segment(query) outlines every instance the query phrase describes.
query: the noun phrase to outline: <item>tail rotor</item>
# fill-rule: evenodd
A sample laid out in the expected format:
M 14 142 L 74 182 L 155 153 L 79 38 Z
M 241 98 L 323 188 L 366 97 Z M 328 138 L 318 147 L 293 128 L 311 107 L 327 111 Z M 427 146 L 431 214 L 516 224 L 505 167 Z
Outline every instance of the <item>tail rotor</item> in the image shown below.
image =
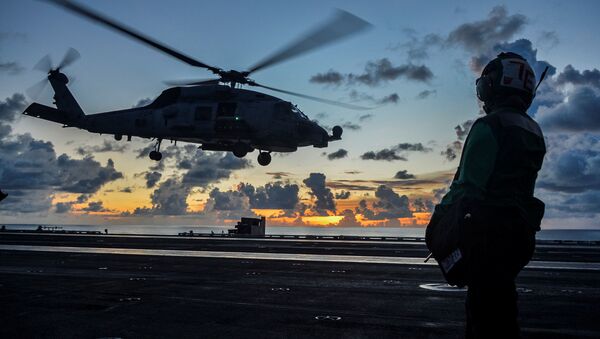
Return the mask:
M 35 100 L 39 97 L 46 87 L 48 80 L 53 79 L 58 80 L 66 84 L 70 81 L 68 79 L 60 70 L 72 64 L 80 58 L 80 53 L 73 48 L 69 48 L 60 62 L 57 67 L 54 67 L 50 55 L 45 56 L 32 68 L 34 69 L 43 72 L 47 74 L 47 79 L 43 79 L 39 82 L 28 88 L 26 92 L 31 99 Z

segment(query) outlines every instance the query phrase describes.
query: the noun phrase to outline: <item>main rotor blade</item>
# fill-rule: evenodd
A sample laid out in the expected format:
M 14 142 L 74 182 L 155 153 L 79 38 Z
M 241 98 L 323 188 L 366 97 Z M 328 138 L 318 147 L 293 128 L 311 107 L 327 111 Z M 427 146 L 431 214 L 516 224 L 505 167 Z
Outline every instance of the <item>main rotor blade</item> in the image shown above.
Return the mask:
M 58 67 L 60 69 L 61 69 L 71 64 L 80 58 L 80 53 L 76 50 L 73 48 L 69 48 L 66 53 Z
M 164 83 L 170 86 L 188 86 L 201 85 L 218 84 L 220 81 L 220 79 L 190 79 L 186 80 L 172 80 L 164 81 Z
M 364 107 L 350 104 L 349 104 L 321 98 L 293 92 L 285 90 L 275 88 L 267 86 L 253 82 L 248 85 L 261 87 L 266 89 L 291 95 L 300 97 L 311 100 L 328 104 L 342 107 L 354 110 L 369 110 L 373 108 Z
M 120 32 L 130 37 L 157 49 L 188 64 L 192 66 L 205 68 L 218 75 L 221 69 L 208 65 L 183 54 L 164 44 L 150 38 L 124 25 L 80 4 L 71 1 L 63 0 L 45 0 L 55 4 L 98 23 L 102 24 Z
M 350 36 L 372 26 L 370 23 L 352 14 L 342 10 L 337 10 L 335 16 L 327 22 L 313 30 L 309 32 L 305 35 L 252 67 L 247 73 L 251 73 L 256 71 L 276 64 L 318 48 Z
M 52 68 L 52 62 L 51 58 L 49 54 L 47 54 L 41 59 L 36 64 L 33 68 L 33 69 L 41 71 L 45 73 L 48 73 Z

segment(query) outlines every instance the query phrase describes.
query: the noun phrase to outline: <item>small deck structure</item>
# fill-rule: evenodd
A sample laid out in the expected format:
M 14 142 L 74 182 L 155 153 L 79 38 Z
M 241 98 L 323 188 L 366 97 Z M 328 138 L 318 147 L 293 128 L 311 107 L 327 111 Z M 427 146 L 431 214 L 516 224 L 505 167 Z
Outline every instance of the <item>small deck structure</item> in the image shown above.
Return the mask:
M 229 235 L 236 235 L 259 236 L 264 237 L 265 235 L 266 221 L 265 217 L 261 217 L 260 219 L 256 218 L 247 218 L 243 217 L 240 222 L 238 221 L 234 229 L 228 230 Z

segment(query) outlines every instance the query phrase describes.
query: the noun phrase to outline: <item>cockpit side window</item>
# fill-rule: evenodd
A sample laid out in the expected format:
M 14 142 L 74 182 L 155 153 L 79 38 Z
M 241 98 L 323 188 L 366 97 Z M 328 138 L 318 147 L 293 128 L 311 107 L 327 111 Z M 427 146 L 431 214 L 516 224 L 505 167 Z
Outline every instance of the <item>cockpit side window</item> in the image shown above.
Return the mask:
M 199 106 L 195 108 L 194 116 L 194 120 L 197 121 L 210 121 L 212 118 L 212 107 L 210 106 Z

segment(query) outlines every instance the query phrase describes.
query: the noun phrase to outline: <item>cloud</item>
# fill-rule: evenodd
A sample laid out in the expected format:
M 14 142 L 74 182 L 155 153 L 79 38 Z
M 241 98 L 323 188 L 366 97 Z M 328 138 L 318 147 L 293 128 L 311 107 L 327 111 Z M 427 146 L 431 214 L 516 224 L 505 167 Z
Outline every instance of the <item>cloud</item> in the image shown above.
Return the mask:
M 360 223 L 356 218 L 355 212 L 349 209 L 346 209 L 341 212 L 342 217 L 343 215 L 343 219 L 341 219 L 337 225 L 339 227 L 353 227 L 358 226 L 361 224 Z
M 462 148 L 462 142 L 457 140 L 452 143 L 448 144 L 446 148 L 440 153 L 444 158 L 445 156 L 446 160 L 451 161 L 455 160 L 461 152 Z
M 34 212 L 47 212 L 51 206 L 51 196 L 56 192 L 83 193 L 89 194 L 96 193 L 101 187 L 107 183 L 123 178 L 123 174 L 115 169 L 113 160 L 109 159 L 104 167 L 92 157 L 85 157 L 81 159 L 74 159 L 65 154 L 57 156 L 52 143 L 35 139 L 30 134 L 6 134 L 0 140 L 0 187 L 10 194 L 9 203 L 4 202 L 0 205 L 0 209 L 8 213 L 13 212 L 29 213 Z M 2 121 L 11 121 L 15 119 L 13 114 L 2 111 Z M 11 106 L 3 102 L 3 108 Z
M 427 98 L 431 96 L 436 94 L 438 92 L 435 90 L 424 90 L 417 94 L 416 98 L 420 100 L 426 99 Z
M 16 62 L 0 62 L 0 72 L 4 72 L 11 75 L 15 75 L 20 73 L 25 69 Z
M 393 93 L 391 94 L 386 96 L 382 98 L 377 100 L 376 103 L 380 104 L 384 104 L 393 103 L 395 104 L 399 102 L 399 96 L 397 93 Z
M 155 171 L 147 171 L 149 172 L 145 172 L 144 177 L 146 181 L 146 188 L 150 188 L 154 187 L 161 178 L 162 177 L 162 173 Z
M 29 134 L 24 135 L 18 135 L 13 138 L 0 142 L 0 187 L 11 189 L 42 189 L 51 188 L 61 191 L 76 193 L 94 193 L 105 183 L 122 178 L 122 173 L 115 170 L 113 161 L 109 159 L 105 167 L 91 157 L 86 157 L 82 159 L 73 159 L 65 154 L 56 157 L 52 143 L 33 139 Z
M 401 78 L 405 78 L 412 81 L 427 82 L 433 78 L 433 74 L 427 66 L 423 65 L 403 64 L 405 65 L 394 66 L 386 57 L 375 61 L 369 61 L 365 67 L 364 73 L 360 74 L 353 74 L 351 73 L 347 75 L 347 81 L 350 83 L 354 83 L 363 84 L 369 86 L 375 86 Z
M 319 84 L 334 85 L 338 86 L 345 82 L 345 76 L 339 72 L 331 69 L 324 73 L 319 73 L 311 77 L 310 82 Z
M 462 24 L 450 32 L 445 43 L 452 45 L 458 45 L 464 47 L 466 50 L 484 52 L 496 43 L 510 39 L 517 33 L 521 31 L 527 22 L 527 18 L 523 15 L 519 14 L 508 15 L 507 9 L 503 6 L 496 6 L 490 12 L 487 19 Z
M 421 152 L 426 153 L 432 151 L 432 148 L 425 146 L 421 143 L 401 143 L 390 148 L 383 149 L 378 151 L 368 151 L 361 155 L 361 159 L 366 160 L 372 160 L 391 161 L 398 160 L 407 161 L 407 158 L 399 153 L 404 152 Z
M 187 156 L 179 162 L 178 167 L 182 169 L 187 169 L 187 171 L 183 176 L 182 182 L 189 185 L 196 186 L 205 187 L 210 184 L 219 182 L 223 180 L 229 179 L 233 171 L 251 167 L 251 163 L 248 159 L 235 157 L 232 153 L 226 152 L 208 152 L 200 150 L 196 150 L 191 156 Z
M 237 190 L 249 198 L 250 208 L 257 209 L 276 209 L 291 210 L 296 208 L 299 202 L 299 186 L 295 184 L 285 184 L 281 182 L 274 182 L 272 183 L 268 183 L 263 186 L 255 187 L 253 185 L 241 183 L 238 185 Z
M 343 128 L 345 129 L 354 130 L 352 131 L 360 130 L 361 128 L 361 126 L 357 124 L 350 122 L 344 122 L 342 125 Z
M 172 177 L 160 183 L 151 195 L 152 208 L 135 208 L 133 215 L 182 215 L 187 214 L 188 205 L 186 201 L 193 187 L 208 188 L 213 184 L 229 179 L 234 171 L 250 167 L 251 163 L 246 159 L 240 159 L 227 152 L 209 152 L 200 150 L 194 145 L 186 145 L 180 148 L 168 147 L 166 151 L 167 157 L 176 159 L 175 168 L 179 170 L 181 177 Z M 149 171 L 144 173 L 147 188 L 154 187 L 163 175 L 158 171 Z
M 391 47 L 389 49 L 395 51 L 399 49 L 405 49 L 409 60 L 413 61 L 420 60 L 426 60 L 429 56 L 429 48 L 432 46 L 440 46 L 444 43 L 444 39 L 440 36 L 436 34 L 427 34 L 420 40 L 416 35 L 416 31 L 411 29 L 405 29 L 404 32 L 406 35 L 406 41 Z
M 0 123 L 10 123 L 15 121 L 20 114 L 24 110 L 27 103 L 23 94 L 18 93 L 14 93 L 11 97 L 7 97 L 4 101 L 0 102 Z
M 587 131 L 600 132 L 600 94 L 595 90 L 587 86 L 577 86 L 568 96 L 568 101 L 563 102 L 552 107 L 541 106 L 536 116 L 539 123 L 545 130 L 578 132 Z
M 391 104 L 395 104 L 400 101 L 399 94 L 395 93 L 390 94 L 381 98 L 377 98 L 371 95 L 353 90 L 352 89 L 349 93 L 350 98 L 353 100 L 364 101 L 368 101 L 380 105 Z
M 597 89 L 600 89 L 600 70 L 596 69 L 579 71 L 569 64 L 564 69 L 556 78 L 556 83 L 560 85 L 570 84 L 575 85 L 589 85 Z
M 315 202 L 312 208 L 314 211 L 321 215 L 328 215 L 327 211 L 335 213 L 336 207 L 333 194 L 330 189 L 326 187 L 325 175 L 321 173 L 310 173 L 309 177 L 303 180 L 303 182 L 310 190 L 309 194 L 314 198 L 315 198 Z
M 119 143 L 115 141 L 104 140 L 102 145 L 89 146 L 82 146 L 77 148 L 76 153 L 83 156 L 92 154 L 97 153 L 111 152 L 124 153 L 127 148 L 128 148 L 128 144 L 123 143 Z
M 395 145 L 395 149 L 402 151 L 406 151 L 421 152 L 426 153 L 432 151 L 432 148 L 427 147 L 425 146 L 421 143 L 401 143 L 396 146 Z
M 187 213 L 188 204 L 186 200 L 191 190 L 190 186 L 183 183 L 175 178 L 169 178 L 162 183 L 151 195 L 152 208 L 150 212 L 157 215 L 182 215 Z
M 440 153 L 447 161 L 451 161 L 455 160 L 458 156 L 462 152 L 463 142 L 466 138 L 471 128 L 475 121 L 475 119 L 470 119 L 454 127 L 457 138 L 456 140 L 446 146 Z
M 359 117 L 359 121 L 362 122 L 367 121 L 373 118 L 373 114 L 364 114 Z
M 60 202 L 55 205 L 55 212 L 59 214 L 70 212 L 72 208 L 72 203 L 68 202 Z
M 477 54 L 471 60 L 472 69 L 480 69 L 483 62 L 487 62 L 481 54 L 489 54 L 495 44 L 511 39 L 524 28 L 528 21 L 524 15 L 518 14 L 509 15 L 508 12 L 504 6 L 496 6 L 489 13 L 486 19 L 469 22 L 459 25 L 446 36 L 442 36 L 437 34 L 427 34 L 421 38 L 417 37 L 414 30 L 406 30 L 408 37 L 408 41 L 397 45 L 392 49 L 397 49 L 401 48 L 407 51 L 409 60 L 423 60 L 429 58 L 429 48 L 436 47 L 440 49 L 454 47 L 462 48 L 466 51 Z
M 345 149 L 340 149 L 327 155 L 327 158 L 330 160 L 341 159 L 346 157 L 348 153 Z
M 343 190 L 340 192 L 335 194 L 335 199 L 344 200 L 349 198 L 351 194 L 349 191 L 345 191 Z
M 93 202 L 89 202 L 87 207 L 82 208 L 81 211 L 90 212 L 107 212 L 111 211 L 107 209 L 103 206 L 103 202 L 101 201 L 97 201 Z
M 427 199 L 417 198 L 417 199 L 413 200 L 411 204 L 414 212 L 432 212 L 434 208 L 434 204 L 432 201 Z
M 475 119 L 469 119 L 461 124 L 457 125 L 454 127 L 456 134 L 457 137 L 459 141 L 465 140 L 471 128 L 475 121 Z
M 399 179 L 403 180 L 408 179 L 415 179 L 416 177 L 412 174 L 408 173 L 407 170 L 399 170 L 394 176 L 395 179 Z
M 267 175 L 271 175 L 273 179 L 275 179 L 279 180 L 289 176 L 293 173 L 280 171 L 281 172 L 266 172 Z
M 58 188 L 61 191 L 76 193 L 95 193 L 105 184 L 112 181 L 123 178 L 123 174 L 115 170 L 113 159 L 108 159 L 106 167 L 102 167 L 99 162 L 95 161 L 92 157 L 86 157 L 80 160 L 71 158 L 65 154 L 63 154 L 57 158 L 56 163 L 61 184 Z
M 398 79 L 406 79 L 411 81 L 424 82 L 426 83 L 433 79 L 433 73 L 426 65 L 417 65 L 410 63 L 395 66 L 387 57 L 373 61 L 368 61 L 364 69 L 363 73 L 357 74 L 351 73 L 343 74 L 337 71 L 331 70 L 325 73 L 318 73 L 310 78 L 310 82 L 315 83 L 329 85 L 334 85 L 338 86 L 342 84 L 351 85 L 364 85 L 372 87 L 378 86 Z
M 378 199 L 373 203 L 371 208 L 369 208 L 366 200 L 361 200 L 358 207 L 355 209 L 355 213 L 364 215 L 367 219 L 372 220 L 394 219 L 397 218 L 412 217 L 412 213 L 409 206 L 409 198 L 405 195 L 400 196 L 390 188 L 384 185 L 380 185 L 375 192 L 375 197 Z
M 249 199 L 243 192 L 239 191 L 230 191 L 221 192 L 218 188 L 214 188 L 214 189 L 210 191 L 208 200 L 204 211 L 249 211 L 250 208 Z
M 359 157 L 364 160 L 372 160 L 391 161 L 398 160 L 407 161 L 407 158 L 396 154 L 396 150 L 392 149 L 383 149 L 378 151 L 370 151 L 366 152 Z
M 549 191 L 571 193 L 579 193 L 592 190 L 600 190 L 600 142 L 597 136 L 584 133 L 569 135 L 552 135 L 546 138 L 548 152 L 538 178 L 537 187 L 542 188 Z
M 120 188 L 119 192 L 124 193 L 132 193 L 133 191 L 131 187 L 125 187 L 121 189 Z
M 554 31 L 542 31 L 539 35 L 537 41 L 537 45 L 539 46 L 543 46 L 547 49 L 551 49 L 555 47 L 559 44 L 560 40 L 557 33 Z
M 337 190 L 362 191 L 373 191 L 379 186 L 383 185 L 392 188 L 406 190 L 424 189 L 433 186 L 438 186 L 447 184 L 453 176 L 454 172 L 445 171 L 419 175 L 419 178 L 407 179 L 384 180 L 354 179 L 344 179 L 332 180 L 327 182 L 327 187 Z

